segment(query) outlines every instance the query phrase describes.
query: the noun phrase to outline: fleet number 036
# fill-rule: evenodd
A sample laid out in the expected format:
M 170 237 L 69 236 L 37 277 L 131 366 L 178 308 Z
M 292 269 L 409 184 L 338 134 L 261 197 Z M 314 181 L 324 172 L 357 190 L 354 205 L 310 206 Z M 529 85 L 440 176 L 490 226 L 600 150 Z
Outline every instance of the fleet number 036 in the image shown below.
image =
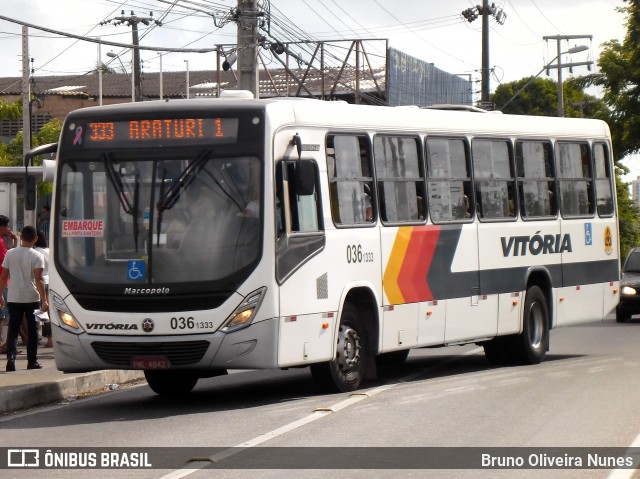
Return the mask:
M 353 245 L 347 245 L 346 254 L 347 264 L 361 263 L 369 263 L 374 261 L 374 252 L 364 252 L 361 244 Z
M 197 321 L 192 317 L 172 317 L 170 321 L 170 325 L 171 329 L 175 330 L 194 329 L 210 329 L 214 328 L 213 322 L 209 321 Z

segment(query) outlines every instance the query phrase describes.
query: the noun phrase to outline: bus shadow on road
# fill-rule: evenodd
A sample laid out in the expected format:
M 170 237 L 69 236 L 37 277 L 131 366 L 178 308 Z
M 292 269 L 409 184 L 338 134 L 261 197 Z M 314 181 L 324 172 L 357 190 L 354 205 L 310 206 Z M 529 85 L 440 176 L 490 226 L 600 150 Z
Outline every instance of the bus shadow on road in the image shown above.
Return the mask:
M 256 370 L 233 372 L 228 375 L 200 380 L 195 389 L 189 394 L 177 397 L 158 396 L 145 385 L 132 388 L 124 388 L 114 393 L 106 393 L 89 401 L 79 401 L 73 404 L 71 409 L 64 408 L 48 411 L 50 425 L 104 423 L 121 421 L 157 419 L 202 413 L 225 412 L 288 403 L 304 408 L 313 408 L 328 402 L 339 402 L 350 393 L 325 393 L 318 388 L 312 378 L 309 368 L 295 368 L 287 370 Z M 496 366 L 489 364 L 483 353 L 463 354 L 444 353 L 440 350 L 414 350 L 402 366 L 377 368 L 377 379 L 364 381 L 360 389 L 372 388 L 392 383 L 423 383 L 427 387 L 431 379 L 469 375 L 494 370 L 522 368 L 524 373 L 540 366 Z M 581 358 L 581 355 L 559 354 L 549 354 L 541 365 Z M 20 428 L 42 427 L 42 421 L 31 421 L 25 417 Z
M 144 385 L 141 391 L 145 414 L 151 417 L 162 417 L 168 415 L 190 414 L 201 412 L 228 411 L 309 400 L 333 398 L 337 401 L 348 393 L 325 393 L 314 383 L 309 367 L 284 370 L 257 370 L 233 372 L 225 376 L 199 380 L 197 387 L 189 394 L 181 397 L 170 397 L 158 396 Z M 393 367 L 377 367 L 377 379 L 367 379 L 361 384 L 361 389 L 365 389 L 398 382 L 427 382 L 432 379 L 470 374 L 499 369 L 523 368 L 526 370 L 537 366 L 514 365 L 510 366 L 496 366 L 490 364 L 482 353 L 474 354 L 430 354 L 428 350 L 414 350 L 404 364 Z M 580 355 L 547 355 L 545 362 L 553 362 L 579 358 Z
M 422 381 L 433 379 L 493 370 L 502 370 L 518 368 L 528 369 L 537 367 L 539 365 L 511 364 L 505 364 L 499 365 L 491 364 L 481 352 L 477 354 L 440 354 L 436 356 L 431 356 L 419 353 L 414 356 L 413 352 L 401 367 L 388 367 L 378 368 L 378 378 L 376 382 L 372 382 L 371 385 L 382 383 Z M 578 354 L 547 354 L 542 364 L 577 359 L 585 356 Z

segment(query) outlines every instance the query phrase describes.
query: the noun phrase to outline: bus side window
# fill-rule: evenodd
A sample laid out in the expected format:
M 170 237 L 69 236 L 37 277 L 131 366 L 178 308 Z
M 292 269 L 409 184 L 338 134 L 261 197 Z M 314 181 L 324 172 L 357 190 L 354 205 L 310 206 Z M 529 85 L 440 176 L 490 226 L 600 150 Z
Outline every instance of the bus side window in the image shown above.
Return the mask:
M 519 197 L 522 217 L 526 219 L 534 217 L 539 218 L 543 217 L 552 218 L 556 216 L 555 187 L 555 181 L 552 163 L 552 152 L 550 143 L 541 141 L 517 141 L 516 146 L 516 157 Z
M 312 160 L 300 160 L 312 164 L 314 175 L 314 186 L 313 191 L 303 192 L 297 190 L 296 176 L 298 167 L 298 161 L 279 162 L 276 167 L 276 195 L 275 199 L 276 225 L 277 237 L 281 236 L 287 231 L 292 233 L 301 232 L 305 233 L 321 231 L 322 227 L 321 223 L 320 204 L 318 199 L 317 166 Z
M 375 220 L 375 202 L 373 186 L 371 158 L 370 149 L 367 137 L 351 135 L 328 135 L 327 140 L 327 163 L 332 217 L 336 225 L 347 225 L 372 224 Z
M 595 165 L 597 209 L 599 216 L 611 216 L 614 212 L 613 204 L 614 206 L 611 177 L 612 179 L 608 151 L 604 143 L 595 143 L 593 149 L 594 161 Z
M 595 203 L 593 199 L 593 178 L 588 145 L 583 143 L 558 142 L 556 146 L 556 160 L 560 197 L 560 205 L 563 216 L 592 216 L 595 212 Z
M 495 140 L 475 139 L 472 144 L 472 154 L 476 186 L 477 198 L 479 205 L 479 214 L 482 219 L 515 219 L 516 215 L 515 180 L 510 154 L 509 142 L 502 140 Z
M 422 166 L 420 159 L 418 139 L 413 137 L 398 137 L 383 135 L 379 135 L 374 138 L 374 154 L 377 179 L 378 195 L 380 202 L 380 214 L 383 222 L 421 222 L 424 218 L 424 188 Z
M 429 137 L 426 142 L 427 152 L 427 166 L 429 209 L 431 220 L 435 223 L 454 221 L 473 221 L 473 207 L 470 172 L 467 150 L 464 140 L 456 139 Z

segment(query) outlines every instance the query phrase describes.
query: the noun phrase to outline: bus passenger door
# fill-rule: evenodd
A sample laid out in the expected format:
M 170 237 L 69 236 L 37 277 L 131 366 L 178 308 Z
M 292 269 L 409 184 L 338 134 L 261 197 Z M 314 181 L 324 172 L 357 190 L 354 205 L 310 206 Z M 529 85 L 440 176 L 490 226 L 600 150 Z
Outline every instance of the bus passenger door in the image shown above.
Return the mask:
M 280 286 L 280 322 L 278 344 L 278 363 L 280 367 L 297 365 L 331 359 L 334 333 L 329 296 L 329 289 L 335 281 L 330 280 L 335 278 L 328 269 L 331 263 L 324 251 L 326 242 L 321 209 L 318 167 L 316 161 L 304 159 L 290 161 L 282 160 L 276 166 L 276 187 L 274 203 L 274 212 L 276 231 L 276 278 Z M 301 172 L 307 179 L 300 178 Z

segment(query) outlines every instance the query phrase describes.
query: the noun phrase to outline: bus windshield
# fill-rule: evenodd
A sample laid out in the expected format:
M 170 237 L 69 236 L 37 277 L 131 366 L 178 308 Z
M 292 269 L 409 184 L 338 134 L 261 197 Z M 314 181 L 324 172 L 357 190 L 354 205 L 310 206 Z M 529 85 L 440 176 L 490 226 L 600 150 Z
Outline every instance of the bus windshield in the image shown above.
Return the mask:
M 134 152 L 91 150 L 80 159 L 62 158 L 57 195 L 59 222 L 56 232 L 57 237 L 56 260 L 60 270 L 83 284 L 158 285 L 197 283 L 228 279 L 236 276 L 259 259 L 262 205 L 260 201 L 261 165 L 259 158 L 251 156 L 217 156 L 206 148 L 164 151 L 139 149 Z

